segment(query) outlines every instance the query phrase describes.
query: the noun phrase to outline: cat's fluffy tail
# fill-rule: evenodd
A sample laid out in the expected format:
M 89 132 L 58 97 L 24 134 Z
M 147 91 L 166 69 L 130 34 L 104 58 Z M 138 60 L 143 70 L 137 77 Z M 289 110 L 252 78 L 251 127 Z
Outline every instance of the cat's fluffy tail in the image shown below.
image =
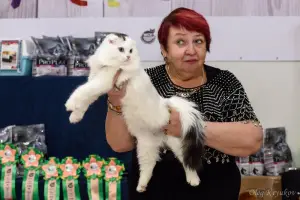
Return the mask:
M 179 112 L 182 129 L 182 135 L 183 141 L 182 139 L 183 161 L 185 166 L 193 169 L 197 170 L 201 169 L 202 165 L 202 161 L 201 157 L 204 152 L 204 141 L 205 137 L 204 132 L 204 121 L 203 117 L 201 113 L 197 108 L 196 104 L 178 96 L 174 96 L 168 99 L 168 105 L 172 108 L 176 109 Z

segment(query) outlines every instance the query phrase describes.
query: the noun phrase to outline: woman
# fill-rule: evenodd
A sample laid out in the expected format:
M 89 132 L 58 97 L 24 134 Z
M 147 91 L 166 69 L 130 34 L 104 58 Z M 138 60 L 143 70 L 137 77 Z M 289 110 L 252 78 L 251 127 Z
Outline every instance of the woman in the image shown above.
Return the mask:
M 258 120 L 250 104 L 242 85 L 236 77 L 228 71 L 215 68 L 205 64 L 206 53 L 209 52 L 211 39 L 209 26 L 203 16 L 192 10 L 184 8 L 180 8 L 171 12 L 163 21 L 158 32 L 158 37 L 166 64 L 152 68 L 146 70 L 161 96 L 166 97 L 177 95 L 187 98 L 197 103 L 201 112 L 205 115 L 207 123 L 205 128 L 206 140 L 206 153 L 202 156 L 204 167 L 199 173 L 201 180 L 200 186 L 193 187 L 186 183 L 185 174 L 182 166 L 170 151 L 164 149 L 161 153 L 161 159 L 156 166 L 146 192 L 139 194 L 136 189 L 139 173 L 139 168 L 136 156 L 135 142 L 128 131 L 121 115 L 120 100 L 124 95 L 126 89 L 125 85 L 121 90 L 117 89 L 109 92 L 109 108 L 106 121 L 106 135 L 108 143 L 117 152 L 133 151 L 132 171 L 130 175 L 130 200 L 157 200 L 208 199 L 237 200 L 241 181 L 240 173 L 235 163 L 235 156 L 243 157 L 257 152 L 261 148 L 263 132 Z M 180 126 L 178 114 L 174 109 L 171 113 L 170 124 L 165 127 L 165 133 L 180 138 Z

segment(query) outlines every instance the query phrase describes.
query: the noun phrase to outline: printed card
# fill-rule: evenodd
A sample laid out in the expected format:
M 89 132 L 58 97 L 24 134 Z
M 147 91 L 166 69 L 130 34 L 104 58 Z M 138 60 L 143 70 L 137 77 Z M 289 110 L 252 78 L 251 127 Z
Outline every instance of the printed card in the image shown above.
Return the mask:
M 18 69 L 18 65 L 19 47 L 20 44 L 18 40 L 4 40 L 2 41 L 1 42 L 1 50 L 0 54 L 1 62 L 0 66 L 1 70 L 16 70 Z

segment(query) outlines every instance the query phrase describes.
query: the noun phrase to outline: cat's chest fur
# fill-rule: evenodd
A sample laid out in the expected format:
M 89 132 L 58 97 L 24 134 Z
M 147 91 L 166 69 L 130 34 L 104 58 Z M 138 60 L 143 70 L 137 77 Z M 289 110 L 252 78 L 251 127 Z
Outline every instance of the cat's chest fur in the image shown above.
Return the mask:
M 129 79 L 129 81 L 126 87 L 126 93 L 122 101 L 122 109 L 125 120 L 127 125 L 130 132 L 135 133 L 140 133 L 145 135 L 145 131 L 153 133 L 158 132 L 162 126 L 168 123 L 169 115 L 168 109 L 165 103 L 164 98 L 160 97 L 154 86 L 152 85 L 151 81 L 146 72 L 141 70 Z M 123 75 L 125 78 L 126 74 Z

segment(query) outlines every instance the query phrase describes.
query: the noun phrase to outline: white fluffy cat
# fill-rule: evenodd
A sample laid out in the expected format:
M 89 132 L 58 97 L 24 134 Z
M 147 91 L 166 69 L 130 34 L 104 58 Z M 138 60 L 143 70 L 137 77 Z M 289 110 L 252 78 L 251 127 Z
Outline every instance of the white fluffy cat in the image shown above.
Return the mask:
M 197 170 L 202 166 L 201 157 L 203 152 L 204 142 L 204 135 L 203 131 L 204 123 L 201 113 L 197 109 L 195 104 L 185 99 L 174 96 L 170 98 L 164 98 L 159 95 L 155 87 L 153 86 L 149 76 L 140 65 L 140 61 L 135 41 L 127 36 L 118 36 L 114 34 L 110 34 L 104 40 L 93 55 L 87 61 L 91 69 L 89 78 L 87 82 L 76 89 L 70 96 L 65 105 L 67 110 L 72 112 L 69 119 L 71 123 L 77 123 L 82 119 L 89 106 L 102 95 L 106 94 L 113 86 L 113 80 L 114 76 L 119 69 L 123 69 L 115 85 L 120 86 L 124 81 L 128 80 L 125 97 L 122 100 L 122 113 L 126 123 L 130 132 L 137 140 L 137 151 L 140 168 L 140 176 L 137 188 L 138 193 L 145 191 L 157 161 L 160 159 L 159 154 L 161 147 L 167 147 L 174 152 L 175 155 L 183 165 L 188 183 L 193 186 L 199 185 L 200 179 L 197 174 Z M 182 129 L 182 138 L 165 135 L 161 128 L 168 124 L 170 116 L 169 107 L 176 109 L 180 114 L 180 118 Z

